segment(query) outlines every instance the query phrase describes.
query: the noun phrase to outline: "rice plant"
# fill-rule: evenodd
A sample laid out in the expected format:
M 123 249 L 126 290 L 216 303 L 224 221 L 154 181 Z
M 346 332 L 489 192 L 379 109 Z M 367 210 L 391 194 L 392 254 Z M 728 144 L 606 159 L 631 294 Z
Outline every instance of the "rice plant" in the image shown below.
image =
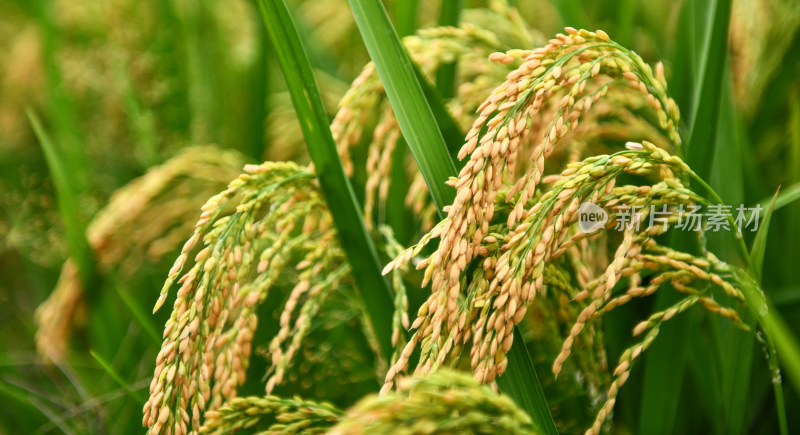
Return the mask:
M 125 0 L 103 0 L 76 7 L 56 0 L 28 3 L 4 0 L 9 19 L 0 31 L 16 48 L 0 55 L 1 147 L 9 155 L 0 179 L 5 209 L 0 224 L 6 242 L 0 256 L 8 316 L 0 318 L 4 342 L 0 392 L 10 405 L 0 412 L 0 432 L 197 434 L 250 433 L 794 433 L 800 380 L 796 284 L 790 246 L 795 243 L 800 139 L 800 107 L 796 107 L 800 9 L 786 1 L 698 1 L 671 5 L 649 2 L 411 2 L 258 0 L 131 3 Z

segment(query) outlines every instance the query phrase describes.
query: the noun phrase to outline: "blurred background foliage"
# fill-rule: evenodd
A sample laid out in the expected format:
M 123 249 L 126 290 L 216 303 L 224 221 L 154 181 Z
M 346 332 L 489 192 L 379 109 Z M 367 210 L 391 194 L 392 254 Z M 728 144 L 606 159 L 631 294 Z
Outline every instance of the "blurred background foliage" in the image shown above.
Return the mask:
M 255 4 L 248 0 L 84 0 L 0 0 L 0 277 L 0 433 L 139 433 L 141 411 L 167 311 L 149 315 L 165 275 L 193 224 L 201 204 L 235 177 L 245 163 L 266 160 L 308 161 L 300 130 Z M 712 183 L 729 204 L 755 204 L 770 197 L 778 185 L 791 190 L 800 180 L 800 2 L 789 0 L 733 1 L 729 40 L 729 67 L 720 79 L 725 86 L 719 140 L 725 142 L 726 164 L 715 166 Z M 692 23 L 702 19 L 693 2 L 538 0 L 516 3 L 524 20 L 540 35 L 553 35 L 565 25 L 606 30 L 615 40 L 635 50 L 649 63 L 664 60 L 671 93 L 688 120 L 693 105 Z M 288 3 L 310 57 L 330 116 L 368 58 L 345 0 L 293 0 Z M 800 204 L 790 204 L 774 214 L 762 282 L 793 331 L 800 331 L 800 288 L 794 250 L 800 247 Z M 347 362 L 349 373 L 360 373 L 361 388 L 339 392 L 334 384 L 323 391 L 341 407 L 376 387 L 367 338 L 338 330 L 319 335 L 341 337 L 341 347 L 356 350 L 330 359 Z M 708 396 L 690 358 L 675 430 L 709 428 L 697 399 Z M 763 383 L 753 382 L 745 432 L 772 433 L 775 401 Z M 437 24 L 439 2 L 419 2 L 416 17 L 392 0 L 385 3 L 401 36 Z M 47 138 L 67 172 L 75 200 L 74 214 L 63 213 L 43 148 Z M 637 304 L 630 304 L 605 323 L 609 360 L 615 360 L 635 320 Z M 640 389 L 635 382 L 621 394 L 617 412 L 635 433 Z M 326 373 L 330 364 L 309 359 L 281 394 L 306 393 L 308 373 Z M 85 234 L 94 272 L 90 278 L 77 276 L 75 263 L 83 260 L 68 236 L 76 228 Z M 786 389 L 791 427 L 800 424 L 797 391 Z M 558 392 L 545 375 L 546 396 L 557 404 L 570 396 Z M 264 327 L 255 341 L 266 344 L 275 330 Z M 757 355 L 753 373 L 766 373 L 766 362 Z M 465 8 L 484 6 L 484 1 L 468 0 Z M 30 119 L 41 119 L 41 132 L 35 132 Z M 36 344 L 50 353 L 48 358 L 37 355 Z M 532 336 L 548 334 L 545 329 L 529 331 Z M 545 361 L 539 374 L 550 372 Z

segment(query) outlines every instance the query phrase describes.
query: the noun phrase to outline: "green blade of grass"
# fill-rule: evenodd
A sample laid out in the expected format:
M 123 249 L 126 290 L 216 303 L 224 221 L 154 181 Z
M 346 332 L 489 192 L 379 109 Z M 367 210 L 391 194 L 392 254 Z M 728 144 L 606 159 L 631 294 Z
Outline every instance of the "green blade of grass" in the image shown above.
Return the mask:
M 658 339 L 654 341 L 645 358 L 643 389 L 640 410 L 639 433 L 658 434 L 672 434 L 688 355 L 687 338 L 691 338 L 689 321 L 678 321 L 671 324 L 666 324 L 662 326 Z M 660 310 L 678 300 L 677 291 L 667 286 L 659 291 L 655 310 Z M 672 245 L 679 249 L 688 245 L 681 241 Z
M 744 158 L 742 150 L 748 146 L 747 139 L 741 127 L 742 125 L 736 112 L 732 76 L 729 66 L 725 71 L 723 78 L 723 87 L 721 96 L 722 104 L 718 120 L 719 128 L 715 138 L 713 167 L 709 179 L 709 184 L 727 204 L 734 205 L 732 213 L 737 213 L 736 206 L 744 203 Z M 735 237 L 730 237 L 732 233 L 720 233 L 711 244 L 711 249 L 718 255 L 726 256 L 732 261 L 738 254 Z M 740 259 L 746 262 L 746 257 Z
M 688 163 L 701 178 L 708 179 L 711 173 L 714 152 L 709 152 L 715 142 L 719 117 L 724 72 L 727 60 L 727 41 L 731 7 L 731 0 L 708 0 L 705 27 L 707 31 L 700 45 L 698 64 L 698 78 L 693 95 L 692 115 L 689 127 L 689 140 L 685 148 Z
M 767 237 L 769 230 L 769 226 L 773 211 L 774 213 L 776 202 L 780 193 L 780 188 L 775 193 L 769 205 L 763 218 L 759 224 L 759 228 L 750 251 L 750 270 L 757 282 L 761 282 L 763 261 L 766 249 Z
M 742 434 L 747 431 L 747 422 L 752 418 L 751 379 L 756 345 L 753 333 L 736 328 L 728 319 L 711 315 L 708 323 L 712 330 L 706 358 L 713 366 L 710 371 L 720 374 L 718 377 L 706 376 L 695 379 L 699 390 L 706 390 L 717 384 L 716 397 L 719 407 L 710 413 L 710 423 L 715 425 L 717 433 Z M 715 148 L 716 152 L 709 184 L 727 204 L 742 204 L 744 200 L 744 160 L 742 151 L 746 146 L 747 139 L 743 133 L 735 108 L 730 68 L 726 67 L 722 92 L 722 105 L 719 115 L 719 125 Z M 748 260 L 741 247 L 740 240 L 731 236 L 731 232 L 706 234 L 709 239 L 709 250 L 731 262 L 738 261 L 741 265 Z M 741 313 L 743 323 L 754 324 L 755 316 L 745 311 Z M 723 295 L 718 295 L 720 302 L 736 306 L 739 302 Z
M 740 287 L 745 297 L 748 306 L 756 315 L 758 322 L 765 333 L 765 341 L 772 383 L 776 400 L 776 406 L 778 413 L 779 426 L 781 435 L 788 435 L 788 429 L 785 412 L 785 406 L 780 372 L 778 366 L 776 347 L 773 337 L 780 334 L 780 331 L 774 329 L 772 318 L 769 307 L 763 292 L 753 278 L 745 273 L 741 273 L 739 277 Z
M 779 192 L 776 192 L 758 229 L 752 249 L 744 254 L 748 258 L 749 272 L 746 273 L 736 268 L 734 272 L 738 286 L 742 289 L 749 312 L 742 316 L 742 320 L 747 321 L 749 316 L 755 318 L 766 336 L 765 342 L 772 378 L 772 382 L 778 414 L 778 424 L 782 434 L 789 434 L 785 412 L 785 404 L 780 371 L 778 367 L 778 353 L 786 353 L 783 364 L 790 374 L 790 379 L 796 388 L 800 388 L 800 345 L 783 320 L 779 312 L 773 308 L 759 284 L 770 223 Z M 729 382 L 743 382 L 749 379 L 749 367 L 744 371 L 737 371 L 742 377 L 727 378 Z M 737 359 L 745 356 L 738 354 L 730 354 Z M 736 421 L 740 416 L 728 417 Z M 741 406 L 739 411 L 744 410 Z
M 373 0 L 349 0 L 355 19 L 396 115 L 404 137 L 416 160 L 441 215 L 442 207 L 453 202 L 454 192 L 444 184 L 448 177 L 456 175 L 456 166 L 449 154 L 447 147 L 406 52 L 393 28 L 381 3 Z M 516 331 L 518 345 L 511 348 L 507 372 L 496 380 L 501 390 L 510 396 L 529 414 L 540 431 L 547 434 L 557 433 L 553 420 L 530 358 L 520 336 Z
M 787 373 L 792 386 L 796 393 L 800 395 L 800 346 L 795 335 L 785 321 L 778 313 L 775 307 L 767 299 L 767 308 L 769 315 L 764 317 L 764 324 L 771 336 L 778 354 L 780 363 Z
M 465 135 L 460 129 L 457 123 L 447 109 L 441 95 L 436 88 L 431 85 L 421 72 L 416 64 L 412 63 L 419 83 L 422 89 L 425 98 L 429 105 L 435 121 L 439 128 L 453 162 L 457 162 L 457 154 L 463 142 Z
M 782 435 L 788 435 L 788 427 L 787 423 L 783 390 L 779 372 L 776 352 L 773 338 L 774 332 L 768 328 L 767 324 L 771 316 L 768 307 L 766 297 L 760 289 L 757 296 L 753 290 L 749 294 L 745 293 L 748 304 L 758 318 L 759 322 L 765 330 L 767 342 L 768 356 L 771 373 L 780 430 Z M 777 190 L 761 222 L 750 252 L 749 270 L 753 277 L 755 285 L 761 281 L 763 262 L 771 218 L 780 189 Z
M 91 186 L 88 177 L 93 169 L 87 154 L 83 148 L 84 142 L 81 138 L 78 112 L 76 107 L 76 103 L 67 91 L 62 72 L 62 66 L 59 61 L 60 46 L 59 29 L 56 22 L 54 5 L 50 2 L 44 1 L 32 2 L 35 15 L 38 21 L 42 39 L 42 59 L 46 80 L 47 111 L 46 116 L 51 122 L 51 130 L 59 139 L 59 151 L 60 159 L 65 166 L 74 170 L 71 176 L 73 189 L 77 193 L 86 192 Z
M 723 408 L 723 393 L 722 376 L 718 373 L 715 359 L 722 350 L 713 346 L 721 341 L 714 336 L 715 330 L 713 323 L 714 318 L 700 310 L 693 310 L 689 315 L 692 328 L 697 331 L 692 340 L 686 344 L 690 347 L 687 365 L 687 377 L 691 377 L 692 383 L 700 386 L 687 392 L 682 392 L 685 398 L 687 393 L 696 399 L 698 408 L 706 415 L 720 415 Z M 711 433 L 721 434 L 725 433 L 718 424 Z M 705 335 L 705 329 L 710 329 L 711 334 Z
M 438 209 L 452 203 L 455 196 L 453 189 L 444 184 L 448 177 L 456 175 L 456 167 L 449 155 L 444 139 L 422 90 L 411 62 L 391 24 L 382 5 L 376 1 L 348 0 L 368 51 L 374 63 L 396 116 L 404 137 L 423 175 Z
M 405 166 L 407 153 L 409 152 L 404 140 L 400 138 L 392 156 L 391 178 L 391 182 L 388 193 L 388 198 L 386 202 L 386 221 L 393 230 L 396 237 L 400 243 L 405 245 L 411 243 L 415 232 L 415 216 L 412 210 L 406 206 L 405 201 L 406 195 L 410 184 Z
M 351 185 L 343 170 L 329 126 L 329 122 L 307 57 L 286 6 L 282 0 L 261 0 L 259 2 L 266 28 L 285 79 L 322 189 L 335 223 L 341 243 L 352 269 L 353 275 L 366 306 L 368 315 L 384 356 L 388 358 L 392 354 L 391 337 L 391 320 L 393 311 L 392 292 L 389 282 L 381 275 L 381 265 L 376 248 L 367 231 Z
M 115 77 L 123 89 L 124 98 L 123 98 L 128 126 L 133 133 L 137 146 L 137 158 L 142 168 L 148 168 L 155 165 L 159 162 L 159 154 L 155 121 L 153 114 L 150 110 L 142 106 L 134 90 L 131 78 L 128 72 L 127 65 L 123 62 L 116 64 L 115 73 Z
M 795 336 L 777 311 L 759 288 L 758 295 L 749 295 L 748 304 L 754 299 L 753 305 L 760 322 L 767 333 L 767 338 L 773 342 L 783 366 L 790 375 L 790 379 L 795 389 L 800 393 L 800 347 Z M 780 195 L 778 190 L 767 208 L 763 219 L 759 225 L 759 229 L 751 249 L 751 272 L 756 278 L 760 279 L 770 222 Z M 776 391 L 776 399 L 779 392 Z
M 246 124 L 248 128 L 245 137 L 247 154 L 259 162 L 263 160 L 265 150 L 269 145 L 266 141 L 264 125 L 268 115 L 268 85 L 271 79 L 270 75 L 269 58 L 271 50 L 264 22 L 259 19 L 256 24 L 257 30 L 257 38 L 260 50 L 254 63 L 249 80 L 254 97 L 247 100 L 250 108 L 247 112 L 250 118 Z
M 176 22 L 180 31 L 187 59 L 188 97 L 189 108 L 191 112 L 191 139 L 197 143 L 202 142 L 220 142 L 224 143 L 220 126 L 223 113 L 220 99 L 223 94 L 220 87 L 220 67 L 217 56 L 219 47 L 215 43 L 214 36 L 216 30 L 209 24 L 210 16 L 210 9 L 206 0 L 197 1 L 175 4 L 175 11 L 178 18 Z M 214 70 L 214 74 L 208 73 Z
M 768 209 L 773 201 L 774 200 L 774 210 L 776 211 L 786 206 L 799 199 L 800 199 L 800 183 L 796 183 L 791 186 L 778 192 L 777 198 L 766 198 L 758 203 L 762 210 Z
M 507 371 L 496 380 L 501 391 L 513 398 L 519 406 L 530 414 L 537 428 L 537 432 L 550 435 L 558 433 L 545 396 L 519 328 L 514 328 L 514 341 L 518 344 L 509 348 Z
M 687 162 L 701 179 L 709 180 L 713 162 L 724 72 L 727 58 L 727 39 L 731 7 L 731 0 L 708 0 L 703 3 L 686 4 L 688 8 L 706 9 L 696 16 L 690 28 L 695 32 L 695 61 L 684 65 L 692 71 L 689 75 L 697 73 L 692 100 L 693 104 L 688 140 L 683 148 Z M 687 360 L 686 341 L 692 338 L 689 326 L 686 322 L 677 322 L 662 329 L 659 339 L 655 341 L 646 358 L 639 427 L 639 433 L 658 434 L 669 434 L 673 432 L 678 411 L 678 402 Z M 679 234 L 672 247 L 692 252 L 697 250 L 697 241 L 690 240 L 685 234 Z M 672 305 L 677 297 L 674 291 L 663 291 L 657 296 L 656 309 L 660 310 Z
M 148 337 L 152 339 L 154 344 L 159 345 L 162 341 L 161 334 L 158 333 L 152 322 L 152 316 L 148 315 L 145 310 L 138 306 L 136 302 L 121 284 L 117 283 L 116 287 L 116 291 L 120 298 L 128 309 L 130 310 L 134 319 L 141 327 Z
M 86 228 L 80 215 L 80 209 L 78 192 L 60 151 L 53 142 L 43 127 L 38 117 L 32 110 L 28 109 L 26 113 L 44 154 L 56 191 L 58 202 L 59 211 L 64 224 L 70 253 L 78 268 L 84 288 L 90 288 L 94 277 L 94 262 L 90 246 L 85 235 Z
M 414 34 L 417 26 L 417 13 L 419 4 L 419 0 L 404 0 L 396 2 L 394 10 L 395 16 L 395 20 L 397 24 L 397 34 L 401 37 L 403 37 Z
M 790 153 L 789 172 L 794 180 L 800 179 L 800 100 L 796 94 L 791 98 L 795 101 L 791 104 L 790 115 L 791 134 L 790 149 Z
M 90 354 L 103 369 L 117 384 L 135 398 L 138 403 L 143 403 L 147 400 L 140 392 L 133 389 L 128 382 L 126 382 L 106 360 L 101 357 L 98 353 L 93 350 L 89 350 Z
M 53 408 L 45 402 L 34 397 L 30 397 L 29 402 L 34 406 L 49 420 L 48 424 L 59 430 L 66 435 L 78 435 L 78 431 L 68 426 L 69 422 L 65 418 L 58 414 L 57 410 Z
M 615 40 L 624 46 L 629 46 L 632 41 L 632 32 L 634 20 L 638 3 L 633 0 L 620 0 L 617 5 L 618 29 L 615 36 Z
M 439 93 L 443 98 L 451 98 L 455 93 L 456 62 L 447 64 L 443 65 L 437 70 L 436 77 L 436 86 Z M 463 6 L 463 0 L 442 0 L 439 24 L 441 26 L 457 26 L 459 22 L 461 10 Z
M 41 412 L 31 400 L 33 396 L 15 382 L 7 380 L 8 376 L 4 376 L 5 379 L 0 379 L 0 399 L 4 403 L 4 408 L 8 410 L 13 409 L 13 412 L 6 413 L 0 423 L 0 431 L 4 431 L 4 433 L 34 433 L 40 426 L 49 421 L 42 418 Z
M 722 408 L 718 418 L 713 420 L 718 426 L 718 432 L 730 434 L 742 434 L 747 433 L 747 420 L 752 417 L 752 409 L 750 380 L 756 348 L 754 337 L 750 331 L 743 331 L 730 324 L 726 319 L 715 319 L 710 319 L 717 335 L 713 336 L 714 342 L 710 348 L 715 344 L 717 349 L 716 362 L 720 367 L 721 384 L 718 393 Z M 742 321 L 748 324 L 752 324 L 755 317 L 746 311 L 742 316 Z M 708 383 L 704 378 L 696 381 Z

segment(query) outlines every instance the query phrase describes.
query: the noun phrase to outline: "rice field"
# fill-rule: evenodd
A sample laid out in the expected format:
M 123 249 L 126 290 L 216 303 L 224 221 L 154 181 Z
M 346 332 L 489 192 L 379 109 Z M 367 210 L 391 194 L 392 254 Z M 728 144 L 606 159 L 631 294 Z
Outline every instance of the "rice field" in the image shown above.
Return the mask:
M 794 252 L 800 241 L 800 5 L 790 0 L 607 1 L 512 0 L 163 0 L 0 0 L 0 400 L 0 434 L 361 434 L 672 434 L 791 434 L 800 431 L 800 289 Z

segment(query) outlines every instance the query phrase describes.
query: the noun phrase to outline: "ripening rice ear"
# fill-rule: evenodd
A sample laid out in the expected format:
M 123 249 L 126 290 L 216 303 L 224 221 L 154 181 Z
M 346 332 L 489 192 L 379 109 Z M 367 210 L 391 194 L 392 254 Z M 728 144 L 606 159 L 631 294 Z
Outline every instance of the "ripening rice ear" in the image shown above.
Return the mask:
M 654 72 L 638 55 L 614 42 L 605 32 L 568 29 L 540 49 L 493 52 L 489 35 L 481 33 L 485 45 L 472 45 L 475 28 L 426 31 L 428 36 L 407 39 L 413 56 L 429 74 L 450 58 L 448 52 L 427 52 L 444 38 L 465 58 L 483 52 L 479 71 L 503 72 L 491 86 L 460 87 L 451 104 L 462 116 L 470 106 L 478 116 L 459 121 L 470 128 L 458 157 L 466 160 L 459 174 L 446 183 L 456 190 L 455 200 L 443 209 L 447 217 L 434 224 L 432 211 L 421 225 L 430 231 L 405 250 L 377 213 L 386 205 L 400 130 L 373 66 L 368 65 L 344 98 L 331 127 L 347 175 L 355 173 L 349 150 L 368 137 L 365 197 L 365 224 L 383 239 L 382 249 L 393 259 L 383 269 L 395 288 L 391 338 L 394 349 L 380 397 L 366 399 L 345 415 L 321 405 L 317 412 L 282 414 L 305 404 L 271 397 L 232 400 L 245 377 L 257 322 L 256 308 L 283 277 L 293 282 L 282 307 L 277 334 L 270 340 L 267 394 L 283 383 L 326 299 L 351 278 L 351 272 L 312 169 L 285 162 L 246 166 L 245 173 L 205 204 L 194 232 L 171 270 L 155 309 L 163 305 L 174 282 L 182 284 L 167 323 L 143 422 L 155 434 L 168 427 L 181 431 L 198 427 L 203 412 L 207 419 L 204 431 L 222 430 L 242 418 L 242 411 L 319 422 L 324 413 L 335 431 L 348 432 L 368 414 L 372 423 L 391 424 L 375 417 L 397 400 L 396 412 L 415 399 L 438 400 L 442 379 L 458 383 L 448 397 L 460 397 L 464 390 L 513 417 L 505 422 L 526 426 L 524 415 L 476 383 L 490 383 L 506 371 L 514 340 L 513 330 L 524 320 L 546 322 L 555 333 L 542 339 L 557 343 L 557 351 L 547 355 L 555 378 L 566 370 L 591 383 L 594 420 L 587 433 L 599 433 L 635 363 L 655 339 L 662 324 L 698 304 L 744 328 L 734 308 L 719 305 L 708 292 L 718 287 L 738 302 L 745 299 L 730 279 L 732 269 L 712 255 L 699 257 L 660 246 L 656 237 L 680 227 L 690 208 L 709 203 L 687 185 L 694 172 L 672 151 L 680 149 L 678 108 L 667 93 L 661 65 Z M 675 306 L 651 315 L 635 327 L 634 334 L 645 338 L 624 352 L 615 369 L 607 374 L 598 319 L 634 298 L 651 295 L 667 284 L 684 295 Z M 409 262 L 422 271 L 421 286 L 431 285 L 431 294 L 409 321 L 406 284 Z M 416 171 L 406 202 L 417 214 L 430 209 L 425 182 Z M 587 230 L 578 224 L 586 203 L 605 214 L 605 220 Z M 468 353 L 473 381 L 442 370 Z M 626 145 L 599 153 L 593 141 L 609 136 Z M 425 247 L 438 238 L 434 253 L 419 259 Z M 622 127 L 603 121 L 604 116 L 625 120 Z M 579 361 L 571 368 L 566 361 L 577 352 Z M 231 201 L 237 205 L 233 213 L 222 211 Z
M 218 408 L 224 401 L 235 396 L 237 387 L 244 382 L 250 356 L 253 336 L 258 322 L 255 310 L 282 276 L 288 273 L 298 281 L 286 302 L 280 321 L 280 330 L 270 345 L 272 360 L 268 390 L 282 382 L 286 370 L 299 348 L 325 298 L 349 275 L 349 267 L 340 248 L 328 211 L 312 172 L 293 163 L 268 163 L 247 166 L 245 173 L 230 183 L 228 189 L 213 197 L 205 204 L 193 234 L 170 272 L 156 308 L 163 304 L 173 283 L 177 281 L 180 285 L 170 318 L 165 327 L 162 349 L 158 357 L 149 400 L 144 409 L 144 424 L 157 434 L 168 423 L 200 427 L 200 413 Z M 174 409 L 192 413 L 192 421 L 184 421 L 172 414 Z M 228 213 L 226 205 L 233 200 L 238 202 L 234 212 Z M 205 247 L 190 261 L 190 255 L 200 243 Z M 286 260 L 300 257 L 299 268 Z

